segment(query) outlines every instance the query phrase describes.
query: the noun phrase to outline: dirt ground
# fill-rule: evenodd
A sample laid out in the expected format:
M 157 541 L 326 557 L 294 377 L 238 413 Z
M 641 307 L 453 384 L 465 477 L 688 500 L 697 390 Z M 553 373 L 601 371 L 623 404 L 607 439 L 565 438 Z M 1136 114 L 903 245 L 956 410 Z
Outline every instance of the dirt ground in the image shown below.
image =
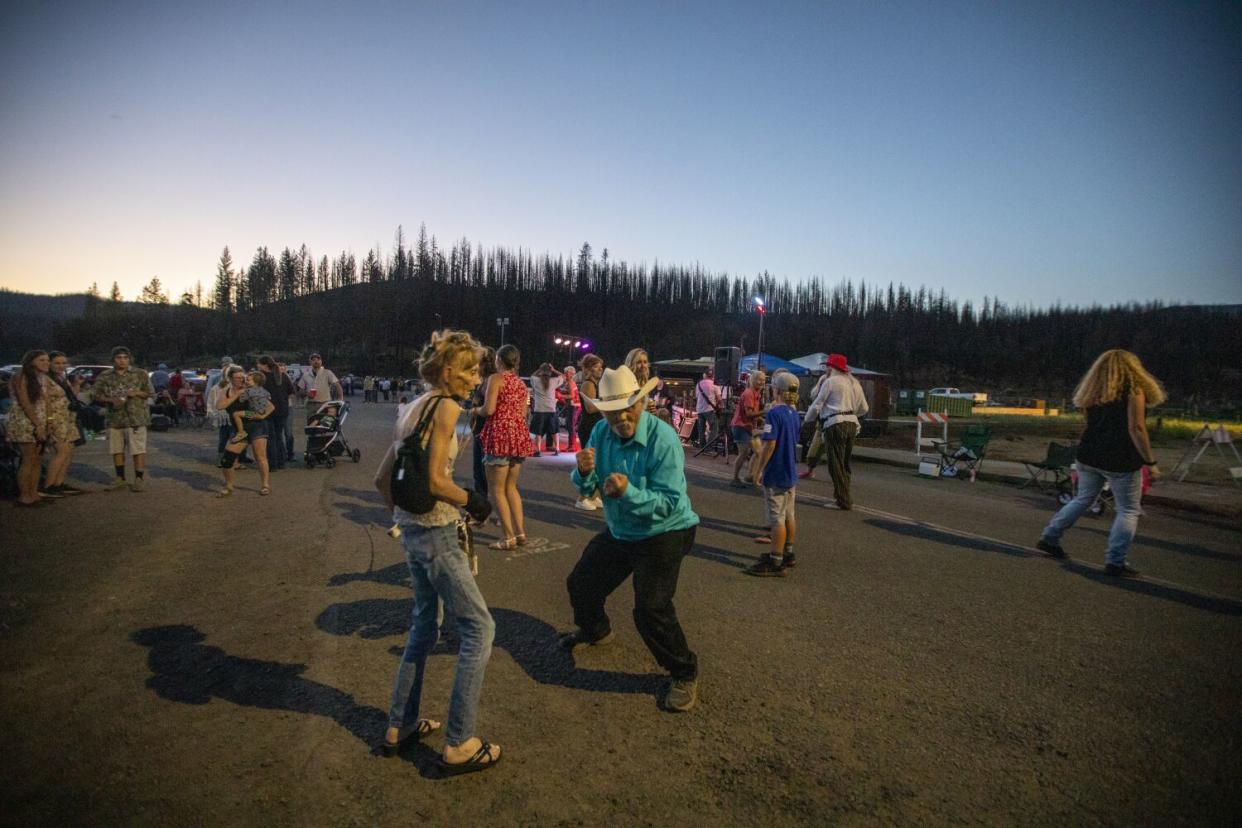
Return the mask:
M 391 760 L 376 755 L 412 603 L 404 561 L 370 481 L 396 409 L 358 405 L 345 429 L 364 457 L 329 469 L 290 468 L 274 475 L 272 497 L 258 498 L 256 472 L 244 472 L 232 499 L 215 500 L 214 434 L 187 430 L 152 436 L 149 491 L 88 494 L 39 511 L 0 506 L 0 707 L 3 824 L 354 824 L 645 825 L 801 825 L 833 823 L 1228 824 L 1237 822 L 1242 759 L 1242 528 L 1234 522 L 1149 508 L 1130 558 L 1146 577 L 1118 582 L 1100 573 L 1108 524 L 1086 519 L 1066 536 L 1071 562 L 1050 562 L 1031 547 L 1055 505 L 1051 497 L 996 484 L 940 486 L 899 468 L 857 463 L 854 512 L 823 509 L 829 483 L 799 486 L 799 568 L 787 579 L 753 579 L 739 573 L 761 549 L 749 538 L 761 515 L 758 494 L 729 488 L 723 462 L 688 458 L 691 495 L 703 522 L 682 574 L 677 608 L 702 665 L 700 706 L 684 716 L 657 710 L 663 677 L 633 628 L 628 584 L 609 603 L 619 642 L 574 661 L 553 646 L 557 632 L 572 627 L 563 580 L 601 518 L 572 509 L 568 457 L 531 460 L 522 474 L 532 546 L 519 554 L 484 551 L 478 580 L 498 625 L 479 718 L 480 735 L 503 745 L 506 759 L 490 772 L 443 781 L 433 773 L 436 736 Z M 453 673 L 452 620 L 427 673 L 423 713 L 443 720 Z M 81 450 L 74 478 L 99 488 L 110 476 L 102 442 Z M 468 478 L 468 452 L 457 469 Z

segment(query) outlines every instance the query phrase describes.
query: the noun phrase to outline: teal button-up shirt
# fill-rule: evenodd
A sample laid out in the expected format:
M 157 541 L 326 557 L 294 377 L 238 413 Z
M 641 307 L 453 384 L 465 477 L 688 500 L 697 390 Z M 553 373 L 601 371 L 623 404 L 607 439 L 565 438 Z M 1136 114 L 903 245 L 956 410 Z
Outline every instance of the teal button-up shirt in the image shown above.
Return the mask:
M 611 534 L 621 541 L 638 541 L 671 531 L 687 529 L 698 524 L 700 520 L 691 507 L 684 470 L 684 451 L 674 428 L 643 410 L 634 436 L 627 441 L 620 440 L 605 419 L 596 424 L 588 440 L 588 447 L 595 449 L 595 471 L 582 477 L 575 466 L 570 478 L 583 497 L 602 487 L 603 481 L 612 473 L 623 473 L 628 479 L 628 486 L 620 498 L 602 497 L 606 522 Z

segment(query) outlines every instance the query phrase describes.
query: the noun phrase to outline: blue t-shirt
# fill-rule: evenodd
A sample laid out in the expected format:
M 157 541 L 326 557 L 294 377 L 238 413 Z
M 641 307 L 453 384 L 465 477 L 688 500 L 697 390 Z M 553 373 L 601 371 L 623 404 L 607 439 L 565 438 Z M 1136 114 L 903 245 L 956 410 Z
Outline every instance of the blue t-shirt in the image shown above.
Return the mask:
M 788 405 L 780 404 L 772 407 L 766 416 L 762 437 L 763 442 L 775 441 L 776 445 L 772 456 L 765 467 L 762 477 L 762 482 L 765 487 L 780 489 L 789 489 L 795 486 L 797 477 L 796 462 L 796 446 L 800 435 L 801 421 L 794 409 Z

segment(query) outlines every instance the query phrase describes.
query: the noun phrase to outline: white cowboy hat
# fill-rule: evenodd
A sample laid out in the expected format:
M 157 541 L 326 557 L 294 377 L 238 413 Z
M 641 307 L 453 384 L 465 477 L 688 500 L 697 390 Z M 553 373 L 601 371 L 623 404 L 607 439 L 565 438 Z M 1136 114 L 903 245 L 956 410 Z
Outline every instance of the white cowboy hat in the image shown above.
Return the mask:
M 623 365 L 616 369 L 605 369 L 599 384 L 599 399 L 588 398 L 597 409 L 605 412 L 626 409 L 633 405 L 641 398 L 647 396 L 657 383 L 657 379 L 651 379 L 640 388 L 636 378 L 628 366 Z

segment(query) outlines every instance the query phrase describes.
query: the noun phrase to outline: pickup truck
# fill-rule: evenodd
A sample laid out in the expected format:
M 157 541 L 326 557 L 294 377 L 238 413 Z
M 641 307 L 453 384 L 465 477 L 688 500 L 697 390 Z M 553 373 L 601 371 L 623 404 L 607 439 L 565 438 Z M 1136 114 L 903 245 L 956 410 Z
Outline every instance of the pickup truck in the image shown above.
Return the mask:
M 931 389 L 928 393 L 929 396 L 941 396 L 953 398 L 969 399 L 978 404 L 986 404 L 989 396 L 985 393 L 963 392 L 959 388 L 949 387 L 939 387 Z

